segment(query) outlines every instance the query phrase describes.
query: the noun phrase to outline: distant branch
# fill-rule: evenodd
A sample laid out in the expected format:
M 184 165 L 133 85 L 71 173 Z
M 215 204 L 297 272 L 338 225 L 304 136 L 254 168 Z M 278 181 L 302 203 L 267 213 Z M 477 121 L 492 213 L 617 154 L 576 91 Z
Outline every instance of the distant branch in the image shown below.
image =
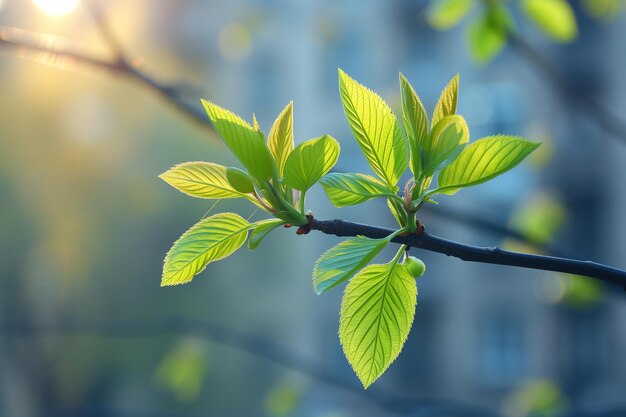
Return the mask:
M 373 404 L 390 413 L 404 415 L 417 411 L 434 416 L 453 415 L 467 417 L 498 417 L 497 413 L 467 404 L 460 404 L 446 400 L 423 399 L 402 397 L 393 392 L 378 388 L 366 392 L 354 378 L 351 382 L 345 378 L 332 366 L 318 362 L 266 338 L 227 327 L 223 325 L 194 319 L 178 317 L 164 317 L 150 320 L 126 320 L 118 322 L 110 321 L 79 320 L 68 318 L 56 319 L 54 323 L 35 323 L 17 320 L 0 322 L 0 334 L 4 337 L 38 337 L 66 335 L 80 337 L 84 336 L 128 339 L 150 337 L 166 334 L 189 334 L 200 337 L 215 343 L 237 349 L 291 370 L 297 371 L 313 379 L 347 391 Z
M 551 84 L 556 87 L 559 93 L 567 99 L 571 101 L 584 110 L 586 115 L 594 121 L 598 127 L 606 132 L 611 137 L 626 145 L 626 122 L 595 100 L 594 98 L 583 92 L 576 86 L 572 85 L 565 74 L 561 73 L 556 66 L 551 63 L 547 58 L 534 48 L 515 32 L 509 30 L 508 35 L 511 47 L 519 55 L 523 57 L 541 71 Z
M 212 128 L 200 106 L 191 105 L 182 99 L 178 93 L 177 88 L 173 85 L 161 82 L 144 71 L 127 59 L 119 50 L 115 49 L 116 55 L 114 59 L 108 59 L 100 58 L 90 54 L 73 50 L 62 41 L 47 34 L 41 34 L 22 30 L 22 29 L 0 26 L 0 47 L 13 51 L 20 57 L 25 53 L 36 53 L 43 54 L 45 59 L 41 59 L 42 63 L 55 66 L 61 63 L 75 65 L 85 65 L 100 69 L 115 75 L 126 77 L 153 91 L 182 114 L 208 128 Z
M 419 235 L 400 236 L 393 239 L 393 242 L 444 254 L 449 256 L 453 256 L 465 261 L 512 266 L 540 270 L 553 271 L 581 275 L 597 279 L 626 288 L 626 271 L 590 261 L 586 261 L 555 257 L 520 253 L 508 251 L 495 247 L 480 247 L 459 243 L 434 236 L 427 233 Z M 394 230 L 340 220 L 311 220 L 310 229 L 337 236 L 355 236 L 360 235 L 372 238 L 381 238 L 390 235 Z

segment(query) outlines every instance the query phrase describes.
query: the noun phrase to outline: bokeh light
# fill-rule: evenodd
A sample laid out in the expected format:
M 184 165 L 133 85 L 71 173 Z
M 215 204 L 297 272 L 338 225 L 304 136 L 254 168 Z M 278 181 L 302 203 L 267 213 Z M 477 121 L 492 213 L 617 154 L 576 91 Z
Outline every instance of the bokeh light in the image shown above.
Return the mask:
M 235 24 L 237 23 L 228 25 L 221 30 L 218 37 L 218 48 L 223 57 L 233 62 L 240 62 L 246 59 L 250 54 L 252 50 L 252 37 L 247 27 L 241 24 Z
M 79 0 L 33 0 L 34 4 L 40 9 L 44 12 L 52 16 L 60 16 L 69 13 L 75 9 L 79 5 Z

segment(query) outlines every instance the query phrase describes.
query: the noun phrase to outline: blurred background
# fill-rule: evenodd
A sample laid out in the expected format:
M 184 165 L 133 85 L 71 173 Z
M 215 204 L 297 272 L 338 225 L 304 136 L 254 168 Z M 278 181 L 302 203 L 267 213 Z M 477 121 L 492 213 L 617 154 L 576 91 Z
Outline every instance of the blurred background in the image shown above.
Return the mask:
M 341 141 L 341 170 L 371 173 L 344 119 L 337 87 L 337 67 L 382 95 L 397 112 L 399 105 L 398 70 L 407 76 L 429 110 L 433 108 L 442 87 L 457 72 L 461 73 L 459 112 L 467 119 L 473 139 L 497 133 L 521 135 L 545 143 L 528 162 L 494 181 L 439 200 L 441 205 L 422 210 L 420 218 L 432 234 L 471 244 L 488 245 L 589 259 L 625 269 L 626 237 L 626 19 L 622 0 L 367 0 L 351 1 L 309 0 L 106 0 L 0 0 L 0 416 L 286 416 L 323 417 L 382 416 L 626 416 L 626 295 L 584 278 L 539 271 L 467 263 L 437 254 L 413 250 L 428 266 L 420 281 L 415 323 L 403 352 L 380 380 L 364 392 L 342 353 L 337 334 L 342 287 L 316 297 L 310 284 L 314 259 L 340 239 L 316 233 L 296 237 L 292 230 L 278 230 L 255 251 L 243 249 L 229 259 L 212 264 L 189 285 L 159 288 L 163 256 L 177 237 L 205 215 L 228 210 L 259 220 L 262 216 L 247 202 L 194 200 L 170 188 L 156 176 L 177 163 L 199 160 L 238 166 L 201 114 L 199 98 L 207 98 L 251 120 L 253 111 L 265 132 L 288 101 L 294 100 L 296 143 L 328 133 Z M 338 218 L 393 227 L 385 202 L 374 201 L 354 208 L 333 209 L 318 186 L 307 201 L 317 218 Z

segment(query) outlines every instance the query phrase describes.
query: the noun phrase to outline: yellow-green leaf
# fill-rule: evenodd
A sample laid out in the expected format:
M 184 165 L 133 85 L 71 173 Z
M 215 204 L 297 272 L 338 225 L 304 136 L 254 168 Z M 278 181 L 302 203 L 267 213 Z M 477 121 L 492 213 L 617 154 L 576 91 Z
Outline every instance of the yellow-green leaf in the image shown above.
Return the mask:
M 254 183 L 247 173 L 237 168 L 230 167 L 226 169 L 226 176 L 229 183 L 233 188 L 239 192 L 247 194 L 255 192 Z
M 361 236 L 357 236 L 346 240 L 336 245 L 322 254 L 317 260 L 313 270 L 313 283 L 314 291 L 319 294 L 343 282 L 349 278 L 373 259 L 389 242 L 388 238 L 378 239 L 373 239 Z
M 472 9 L 472 0 L 435 0 L 430 2 L 427 13 L 427 19 L 430 25 L 435 28 L 441 30 L 447 30 L 457 25 L 467 14 Z
M 275 121 L 270 131 L 268 141 L 268 145 L 276 163 L 279 174 L 282 178 L 284 168 L 287 158 L 294 147 L 293 126 L 293 102 L 290 102 L 279 115 Z
M 162 179 L 170 185 L 182 192 L 194 197 L 214 199 L 248 197 L 243 193 L 236 190 L 229 182 L 227 178 L 227 168 L 217 164 L 205 162 L 189 162 L 177 165 L 159 176 Z
M 433 127 L 443 118 L 455 114 L 457 109 L 458 99 L 459 74 L 456 74 L 444 88 L 442 91 L 433 113 L 432 126 Z
M 382 375 L 399 354 L 407 338 L 414 318 L 417 293 L 415 280 L 406 267 L 395 260 L 387 264 L 368 266 L 353 277 L 346 288 L 341 306 L 339 337 L 346 357 L 364 386 L 366 388 Z
M 325 135 L 319 138 L 309 140 L 297 146 L 291 153 L 287 159 L 284 170 L 284 180 L 287 185 L 295 189 L 302 191 L 306 191 L 322 178 L 335 164 L 339 156 L 340 148 L 338 142 L 329 135 Z
M 228 110 L 206 100 L 201 101 L 213 125 L 223 140 L 233 153 L 240 161 L 251 175 L 261 182 L 273 176 L 274 164 L 268 148 L 265 143 L 263 134 L 250 125 L 238 116 Z
M 252 250 L 256 249 L 264 238 L 274 230 L 279 227 L 287 223 L 283 220 L 269 219 L 257 222 L 253 224 L 254 228 L 250 235 L 248 242 L 248 248 Z
M 572 6 L 565 0 L 524 0 L 522 4 L 523 10 L 536 25 L 548 36 L 554 40 L 560 42 L 569 42 L 573 40 L 577 37 L 578 30 L 576 18 Z
M 457 158 L 465 146 L 469 141 L 469 129 L 463 117 L 459 115 L 444 116 L 434 127 L 431 133 L 423 151 L 423 156 L 424 162 L 423 173 L 428 176 L 432 175 L 435 171 L 442 168 Z
M 409 140 L 410 156 L 410 167 L 415 176 L 419 176 L 422 166 L 422 150 L 425 142 L 428 136 L 429 130 L 428 124 L 429 122 L 427 113 L 419 97 L 415 92 L 411 85 L 401 72 L 400 75 L 400 80 L 403 120 L 404 126 Z
M 465 148 L 457 159 L 441 171 L 439 175 L 437 192 L 443 192 L 451 194 L 462 188 L 477 185 L 490 180 L 506 172 L 516 166 L 541 144 L 535 143 L 519 137 L 507 136 L 493 136 L 478 140 Z
M 342 207 L 359 204 L 374 198 L 386 196 L 391 196 L 395 194 L 383 183 L 374 177 L 357 173 L 330 173 L 322 178 L 320 182 L 333 205 L 337 207 Z
M 390 186 L 394 187 L 406 169 L 408 162 L 408 156 L 406 143 L 396 118 L 389 107 L 378 95 L 354 80 L 341 70 L 339 70 L 339 81 L 340 93 L 346 117 L 357 141 L 374 172 Z
M 208 263 L 225 258 L 242 246 L 246 239 L 251 224 L 236 214 L 230 213 L 220 213 L 202 220 L 185 232 L 174 244 L 165 257 L 161 285 L 165 286 L 182 284 L 191 281 L 193 276 L 204 270 Z

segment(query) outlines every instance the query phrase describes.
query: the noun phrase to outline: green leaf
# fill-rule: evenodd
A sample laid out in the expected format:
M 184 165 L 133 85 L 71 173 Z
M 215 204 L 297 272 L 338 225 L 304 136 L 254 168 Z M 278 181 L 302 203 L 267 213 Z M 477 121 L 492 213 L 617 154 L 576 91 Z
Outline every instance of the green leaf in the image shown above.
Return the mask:
M 161 286 L 177 285 L 190 282 L 195 275 L 204 270 L 208 263 L 220 260 L 230 255 L 243 245 L 246 239 L 248 230 L 252 226 L 247 221 L 236 214 L 230 213 L 220 213 L 202 220 L 185 232 L 174 244 L 165 257 Z
M 283 220 L 269 219 L 267 220 L 260 221 L 253 224 L 254 229 L 253 230 L 248 241 L 248 248 L 252 250 L 256 249 L 264 238 L 274 230 L 279 227 L 287 223 Z
M 390 242 L 387 238 L 379 239 L 373 239 L 361 236 L 357 236 L 346 240 L 340 243 L 323 253 L 317 260 L 313 270 L 313 286 L 316 293 L 319 294 L 343 282 L 368 263 Z
M 472 0 L 435 0 L 430 3 L 427 12 L 427 19 L 429 24 L 433 27 L 440 30 L 446 30 L 455 26 L 465 17 L 472 7 Z
M 347 120 L 357 141 L 374 172 L 390 186 L 394 187 L 406 169 L 408 162 L 407 146 L 396 118 L 386 103 L 376 94 L 351 78 L 341 70 L 339 70 L 339 85 L 341 98 Z
M 468 29 L 468 38 L 472 57 L 478 62 L 482 64 L 489 62 L 499 54 L 505 46 L 508 38 L 507 31 L 498 17 L 499 12 L 491 8 L 488 12 L 481 16 L 471 23 Z
M 395 260 L 385 265 L 371 265 L 363 269 L 351 280 L 346 288 L 341 306 L 339 337 L 346 357 L 365 388 L 372 384 L 388 367 L 399 354 L 407 338 L 414 318 L 417 293 L 415 280 L 406 267 Z
M 524 0 L 522 4 L 523 10 L 532 21 L 548 36 L 554 40 L 560 42 L 569 42 L 575 39 L 578 31 L 576 18 L 572 6 L 565 0 Z
M 170 185 L 182 192 L 194 197 L 215 199 L 230 198 L 249 198 L 244 193 L 239 191 L 232 186 L 228 180 L 227 175 L 227 168 L 217 164 L 205 162 L 189 162 L 177 165 L 159 176 L 162 179 Z
M 251 126 L 237 115 L 206 100 L 201 101 L 213 125 L 226 144 L 249 172 L 250 174 L 261 182 L 273 176 L 274 164 L 268 148 L 265 144 L 263 134 Z
M 322 178 L 320 182 L 333 205 L 337 207 L 342 207 L 359 204 L 374 198 L 395 195 L 395 193 L 388 189 L 386 185 L 377 179 L 373 177 L 357 173 L 330 173 Z
M 459 74 L 456 74 L 446 86 L 443 90 L 433 112 L 432 127 L 433 127 L 443 118 L 447 116 L 453 115 L 456 113 L 458 100 L 458 96 Z
M 403 204 L 399 203 L 397 199 L 393 198 L 387 198 L 387 204 L 389 209 L 393 216 L 401 227 L 405 227 L 408 222 L 406 211 Z
M 422 164 L 422 153 L 421 151 L 428 136 L 429 130 L 428 124 L 429 122 L 427 113 L 419 97 L 415 92 L 411 85 L 401 72 L 400 75 L 400 80 L 403 120 L 404 126 L 409 140 L 410 158 L 410 167 L 416 178 L 420 175 Z
M 269 133 L 268 144 L 270 150 L 276 162 L 279 175 L 282 178 L 284 168 L 287 158 L 294 147 L 293 126 L 293 102 L 290 102 L 279 115 L 275 121 Z
M 253 181 L 246 172 L 236 168 L 230 167 L 226 169 L 226 176 L 228 181 L 232 188 L 242 193 L 248 194 L 254 192 L 254 185 Z
M 435 171 L 444 167 L 457 158 L 465 146 L 469 141 L 469 129 L 463 117 L 459 115 L 453 115 L 442 118 L 434 127 L 431 133 L 423 151 L 424 167 L 422 170 L 425 176 L 431 176 Z
M 538 147 L 541 143 L 534 143 L 519 137 L 507 136 L 493 136 L 478 140 L 466 147 L 458 158 L 440 172 L 438 179 L 438 188 L 435 192 L 443 192 L 451 194 L 462 188 L 477 185 L 490 180 L 502 174 L 516 166 L 527 156 Z
M 289 156 L 285 164 L 284 173 L 284 181 L 288 186 L 301 191 L 306 191 L 322 178 L 335 164 L 338 160 L 340 149 L 338 142 L 329 135 L 325 135 L 319 138 L 309 140 L 297 146 Z

